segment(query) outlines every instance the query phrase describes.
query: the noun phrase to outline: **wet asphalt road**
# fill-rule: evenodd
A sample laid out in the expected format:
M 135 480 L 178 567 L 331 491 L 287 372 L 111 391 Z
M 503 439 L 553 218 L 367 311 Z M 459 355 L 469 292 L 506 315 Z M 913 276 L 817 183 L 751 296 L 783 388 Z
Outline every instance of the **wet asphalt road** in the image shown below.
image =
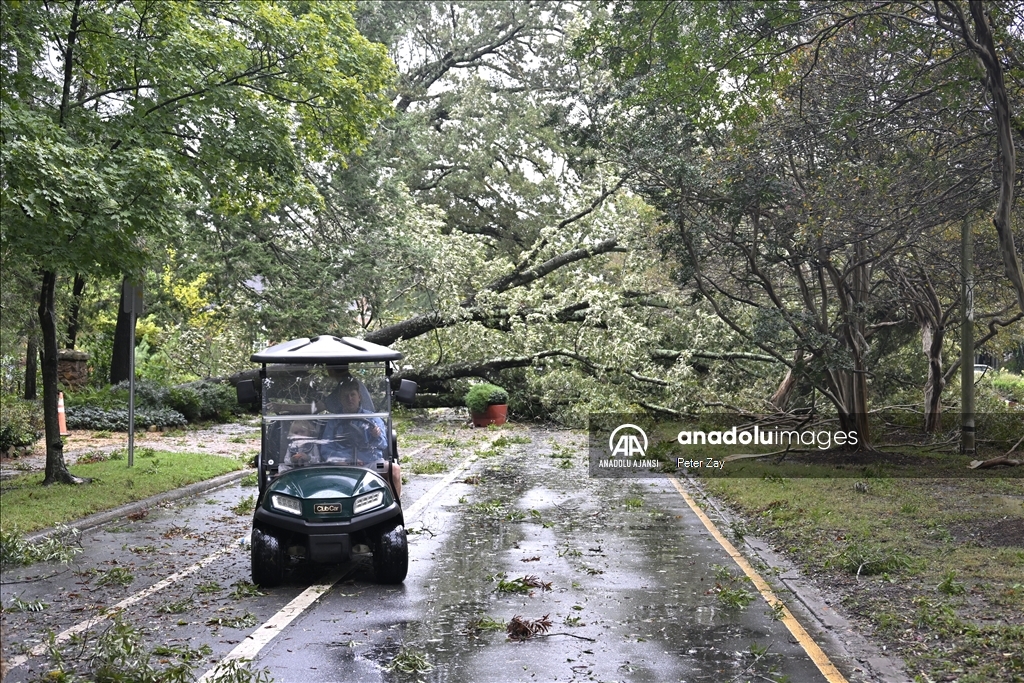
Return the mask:
M 605 480 L 588 478 L 584 436 L 577 433 L 520 428 L 500 432 L 456 430 L 442 440 L 425 438 L 405 450 L 413 460 L 440 460 L 452 467 L 476 452 L 477 458 L 425 507 L 414 504 L 445 475 L 411 475 L 402 500 L 407 510 L 422 507 L 409 522 L 411 572 L 402 587 L 374 585 L 368 558 L 357 558 L 333 587 L 260 651 L 252 664 L 282 682 L 373 681 L 467 683 L 518 681 L 786 681 L 812 683 L 826 680 L 751 585 L 716 542 L 667 479 Z M 111 606 L 208 557 L 206 565 L 122 610 L 123 619 L 144 631 L 147 646 L 210 647 L 195 671 L 205 672 L 312 583 L 323 580 L 327 571 L 300 567 L 287 585 L 256 596 L 248 593 L 249 549 L 238 541 L 248 534 L 249 518 L 229 509 L 256 490 L 235 485 L 84 533 L 84 550 L 71 566 L 39 565 L 3 573 L 2 602 L 43 600 L 49 607 L 39 612 L 3 613 L 3 654 L 8 662 L 46 637 L 102 613 Z M 550 621 L 547 633 L 517 642 L 480 624 L 507 622 L 515 618 Z M 43 657 L 31 657 L 4 681 L 36 680 L 53 666 Z M 92 643 L 62 645 L 68 657 L 88 658 Z M 524 593 L 499 590 L 529 576 L 539 585 Z M 484 445 L 500 434 L 522 442 L 489 449 Z M 746 592 L 755 599 L 743 608 L 722 598 Z M 412 661 L 429 662 L 414 671 L 401 670 Z M 101 631 L 111 623 L 102 620 L 92 631 Z

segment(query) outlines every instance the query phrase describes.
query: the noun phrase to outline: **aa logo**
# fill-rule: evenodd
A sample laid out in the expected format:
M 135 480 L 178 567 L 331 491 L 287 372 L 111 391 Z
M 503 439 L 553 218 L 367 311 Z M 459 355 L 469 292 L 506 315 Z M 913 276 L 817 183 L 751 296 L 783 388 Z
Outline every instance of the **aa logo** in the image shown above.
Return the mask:
M 644 430 L 634 424 L 623 424 L 616 428 L 609 437 L 609 446 L 612 458 L 644 458 L 648 446 L 648 439 Z

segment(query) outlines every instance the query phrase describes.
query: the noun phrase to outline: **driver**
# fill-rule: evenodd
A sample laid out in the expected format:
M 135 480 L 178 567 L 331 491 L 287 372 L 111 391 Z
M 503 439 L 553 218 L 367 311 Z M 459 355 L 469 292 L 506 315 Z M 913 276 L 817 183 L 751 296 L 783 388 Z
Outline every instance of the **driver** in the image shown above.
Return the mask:
M 352 417 L 331 419 L 324 428 L 320 449 L 320 456 L 323 461 L 338 459 L 364 466 L 371 466 L 383 457 L 389 448 L 385 423 L 378 417 Z M 368 414 L 372 412 L 361 407 L 362 399 L 361 386 L 357 379 L 343 373 L 338 387 L 328 398 L 328 405 L 339 413 L 351 415 Z M 391 471 L 392 485 L 396 495 L 401 496 L 401 475 L 398 463 L 392 463 Z

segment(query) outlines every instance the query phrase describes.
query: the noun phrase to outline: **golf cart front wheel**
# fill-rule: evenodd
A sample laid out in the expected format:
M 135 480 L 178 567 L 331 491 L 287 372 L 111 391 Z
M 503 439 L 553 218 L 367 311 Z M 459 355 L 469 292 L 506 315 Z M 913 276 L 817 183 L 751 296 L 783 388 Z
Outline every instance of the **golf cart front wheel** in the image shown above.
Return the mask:
M 274 587 L 283 582 L 286 558 L 285 549 L 281 540 L 277 535 L 255 526 L 252 531 L 251 544 L 251 571 L 253 584 L 263 587 Z
M 397 584 L 403 582 L 408 572 L 408 547 L 406 530 L 403 524 L 395 524 L 385 527 L 374 543 L 373 550 L 373 561 L 375 577 L 379 583 L 388 584 Z

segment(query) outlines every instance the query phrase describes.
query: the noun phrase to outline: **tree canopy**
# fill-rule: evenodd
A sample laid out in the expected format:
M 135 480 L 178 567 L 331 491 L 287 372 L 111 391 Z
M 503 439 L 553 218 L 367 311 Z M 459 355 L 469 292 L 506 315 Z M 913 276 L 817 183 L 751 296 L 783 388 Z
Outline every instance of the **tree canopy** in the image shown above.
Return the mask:
M 863 431 L 865 414 L 879 402 L 918 403 L 935 430 L 958 364 L 947 361 L 959 337 L 959 232 L 966 221 L 976 242 L 975 338 L 988 350 L 1012 351 L 1021 328 L 1015 148 L 1021 133 L 1022 67 L 1015 3 L 977 11 L 977 3 L 563 2 L 68 2 L 3 2 L 2 82 L 4 318 L 4 358 L 42 343 L 44 380 L 52 376 L 58 342 L 89 349 L 97 378 L 127 354 L 127 317 L 115 323 L 121 277 L 145 280 L 149 312 L 137 326 L 141 375 L 169 383 L 242 370 L 255 346 L 316 333 L 358 335 L 406 353 L 401 375 L 421 384 L 421 405 L 457 405 L 470 382 L 485 378 L 511 388 L 513 411 L 578 423 L 592 411 L 641 409 L 674 416 L 704 410 L 819 410 Z
M 56 426 L 56 311 L 54 302 L 57 273 L 138 274 L 163 246 L 186 233 L 186 214 L 197 216 L 190 228 L 209 231 L 214 216 L 257 215 L 284 204 L 316 208 L 319 200 L 305 170 L 312 164 L 338 164 L 361 148 L 388 106 L 383 94 L 394 72 L 384 49 L 358 34 L 347 3 L 106 2 L 98 0 L 73 0 L 52 3 L 4 2 L 2 59 L 3 223 L 3 258 L 34 262 L 41 275 L 40 305 L 48 450 L 48 480 L 64 477 Z

